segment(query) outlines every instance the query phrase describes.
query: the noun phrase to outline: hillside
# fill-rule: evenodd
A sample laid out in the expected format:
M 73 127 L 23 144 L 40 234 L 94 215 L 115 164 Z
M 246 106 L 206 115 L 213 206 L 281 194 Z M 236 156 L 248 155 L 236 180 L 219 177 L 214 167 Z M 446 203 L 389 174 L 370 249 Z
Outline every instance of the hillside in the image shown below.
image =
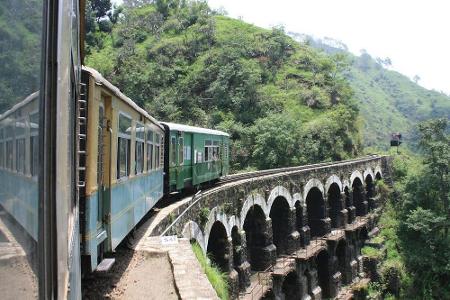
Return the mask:
M 372 57 L 364 51 L 359 57 L 351 54 L 342 43 L 331 40 L 319 40 L 297 34 L 290 34 L 295 38 L 301 40 L 307 40 L 310 45 L 329 54 L 344 53 L 349 59 L 351 66 L 346 73 L 346 77 L 349 81 L 359 105 L 361 115 L 364 119 L 364 145 L 383 149 L 387 148 L 391 132 L 401 132 L 405 138 L 405 144 L 412 149 L 416 149 L 417 139 L 417 123 L 432 118 L 443 117 L 450 118 L 450 97 L 442 93 L 425 89 L 404 75 L 389 69 L 380 61 Z
M 267 168 L 328 160 L 344 159 L 358 154 L 361 149 L 358 112 L 348 81 L 342 76 L 345 66 L 341 56 L 327 55 L 305 44 L 295 42 L 280 29 L 267 30 L 214 13 L 202 2 L 157 1 L 153 4 L 136 8 L 125 8 L 122 14 L 110 17 L 110 21 L 100 18 L 96 23 L 93 10 L 87 12 L 88 19 L 87 50 L 86 64 L 97 69 L 131 98 L 159 119 L 221 129 L 230 133 L 232 137 L 232 166 L 234 170 L 249 168 Z

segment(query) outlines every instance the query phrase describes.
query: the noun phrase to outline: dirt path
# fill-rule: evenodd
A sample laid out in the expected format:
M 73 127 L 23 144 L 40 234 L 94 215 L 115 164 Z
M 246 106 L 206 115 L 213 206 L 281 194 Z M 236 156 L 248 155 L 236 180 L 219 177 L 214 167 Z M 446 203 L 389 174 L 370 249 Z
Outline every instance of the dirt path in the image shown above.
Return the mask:
M 166 253 L 153 253 L 137 252 L 127 249 L 119 249 L 116 254 L 116 262 L 112 269 L 108 273 L 103 275 L 99 274 L 92 275 L 83 281 L 83 299 L 166 299 L 170 300 L 179 298 L 173 280 L 172 269 Z

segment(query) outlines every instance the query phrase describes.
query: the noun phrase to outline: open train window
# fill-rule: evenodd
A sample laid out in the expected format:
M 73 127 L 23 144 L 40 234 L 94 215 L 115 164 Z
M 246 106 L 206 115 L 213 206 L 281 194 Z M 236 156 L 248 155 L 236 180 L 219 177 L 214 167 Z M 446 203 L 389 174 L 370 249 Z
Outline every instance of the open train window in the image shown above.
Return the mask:
M 153 146 L 153 133 L 149 127 L 147 129 L 146 139 L 147 147 L 146 157 L 147 163 L 147 171 L 149 171 L 153 169 L 154 168 L 154 164 L 153 153 L 154 153 Z
M 127 116 L 122 113 L 119 113 L 119 128 L 118 133 L 117 168 L 117 178 L 119 179 L 127 177 L 130 175 L 130 159 L 131 137 L 131 118 Z
M 136 133 L 135 154 L 135 173 L 138 174 L 142 173 L 144 168 L 144 150 L 145 132 L 145 128 L 143 124 L 137 123 L 136 126 Z

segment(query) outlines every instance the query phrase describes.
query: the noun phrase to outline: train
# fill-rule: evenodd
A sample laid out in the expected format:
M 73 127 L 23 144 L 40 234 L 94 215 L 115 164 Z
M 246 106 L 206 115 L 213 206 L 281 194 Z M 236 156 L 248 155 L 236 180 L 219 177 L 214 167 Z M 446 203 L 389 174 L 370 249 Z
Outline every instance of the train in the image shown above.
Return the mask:
M 214 181 L 229 173 L 229 135 L 221 131 L 180 124 L 158 121 L 124 94 L 95 70 L 83 66 L 84 0 L 15 0 L 0 3 L 1 17 L 9 29 L 2 31 L 2 45 L 8 45 L 0 58 L 4 66 L 0 72 L 0 285 L 3 299 L 82 299 L 82 275 L 110 266 L 105 254 L 113 251 L 145 215 L 165 196 L 186 191 Z
M 80 149 L 79 177 L 81 182 L 80 198 L 81 252 L 83 257 L 88 259 L 87 270 L 94 271 L 100 262 L 109 260 L 103 260 L 104 253 L 113 251 L 127 235 L 163 196 L 176 192 L 180 192 L 212 182 L 227 174 L 229 170 L 229 135 L 223 131 L 165 122 L 159 122 L 125 95 L 94 69 L 87 67 L 82 67 L 82 82 L 85 98 L 81 100 L 87 107 L 80 130 L 81 135 L 87 139 Z

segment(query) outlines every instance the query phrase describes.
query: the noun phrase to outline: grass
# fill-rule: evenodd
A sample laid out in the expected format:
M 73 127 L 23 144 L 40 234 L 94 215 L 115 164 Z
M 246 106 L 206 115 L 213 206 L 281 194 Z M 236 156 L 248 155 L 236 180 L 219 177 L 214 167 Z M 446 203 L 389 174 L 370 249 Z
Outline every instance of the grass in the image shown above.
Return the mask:
M 226 273 L 222 273 L 217 266 L 213 265 L 205 255 L 202 250 L 198 243 L 193 243 L 192 248 L 195 255 L 208 279 L 215 290 L 220 299 L 229 299 L 227 278 Z
M 368 246 L 366 246 L 361 249 L 362 254 L 372 258 L 380 258 L 382 255 L 381 251 L 375 248 Z

